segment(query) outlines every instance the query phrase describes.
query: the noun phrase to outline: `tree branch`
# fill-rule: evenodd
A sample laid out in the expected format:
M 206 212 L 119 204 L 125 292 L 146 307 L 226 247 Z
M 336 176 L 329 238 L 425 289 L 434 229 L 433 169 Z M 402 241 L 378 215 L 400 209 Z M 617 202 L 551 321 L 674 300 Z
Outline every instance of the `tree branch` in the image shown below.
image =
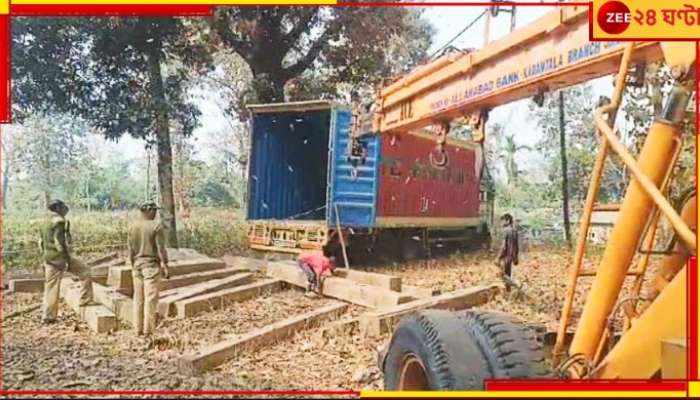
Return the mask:
M 230 27 L 228 15 L 224 17 L 216 16 L 210 22 L 211 28 L 215 30 L 223 42 L 228 45 L 246 61 L 250 62 L 252 55 L 252 46 L 250 42 L 240 39 L 233 31 Z
M 291 46 L 297 42 L 303 33 L 307 31 L 318 21 L 319 13 L 319 8 L 315 7 L 301 7 L 306 12 L 299 17 L 299 21 L 297 23 L 290 31 L 290 32 L 284 35 L 283 42 L 291 47 Z
M 323 48 L 324 44 L 326 44 L 330 35 L 330 30 L 326 30 L 316 42 L 314 43 L 306 54 L 294 64 L 288 67 L 283 69 L 283 73 L 289 78 L 294 77 L 299 75 L 307 69 L 319 55 Z

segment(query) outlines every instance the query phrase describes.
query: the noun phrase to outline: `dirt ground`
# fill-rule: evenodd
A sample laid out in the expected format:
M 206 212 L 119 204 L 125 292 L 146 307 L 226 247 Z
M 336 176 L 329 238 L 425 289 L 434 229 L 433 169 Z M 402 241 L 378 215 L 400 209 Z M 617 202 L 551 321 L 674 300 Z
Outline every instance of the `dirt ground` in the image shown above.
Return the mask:
M 108 335 L 93 335 L 65 305 L 61 305 L 59 322 L 49 327 L 39 324 L 40 310 L 2 321 L 3 390 L 171 390 L 316 389 L 339 390 L 382 389 L 382 375 L 377 366 L 377 348 L 390 339 L 388 334 L 380 338 L 367 339 L 354 332 L 329 334 L 320 328 L 300 333 L 294 337 L 258 351 L 244 355 L 200 376 L 193 377 L 179 374 L 176 363 L 179 356 L 202 345 L 219 341 L 226 335 L 246 332 L 287 317 L 300 314 L 327 304 L 330 299 L 308 299 L 299 290 L 289 290 L 231 305 L 227 308 L 184 320 L 167 320 L 162 323 L 156 342 L 150 345 L 133 337 L 130 331 L 124 330 Z M 544 248 L 528 250 L 514 269 L 514 279 L 522 284 L 525 294 L 498 295 L 493 301 L 478 308 L 507 312 L 528 323 L 556 326 L 566 290 L 568 254 L 561 250 Z M 397 275 L 407 284 L 446 291 L 498 281 L 498 272 L 493 263 L 494 254 L 483 251 L 406 264 L 372 267 L 373 271 Z M 3 315 L 41 303 L 41 294 L 14 293 L 3 296 Z M 352 318 L 364 311 L 360 306 L 352 306 L 342 319 Z M 592 279 L 584 277 L 578 292 L 583 292 Z M 585 296 L 578 295 L 575 309 L 579 310 Z

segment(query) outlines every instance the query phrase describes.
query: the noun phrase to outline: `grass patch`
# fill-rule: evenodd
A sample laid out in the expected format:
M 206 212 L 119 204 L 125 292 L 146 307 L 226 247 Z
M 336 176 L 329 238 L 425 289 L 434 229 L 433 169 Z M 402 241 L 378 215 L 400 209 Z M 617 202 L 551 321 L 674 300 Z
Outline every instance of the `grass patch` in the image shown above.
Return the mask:
M 191 248 L 208 255 L 218 257 L 224 254 L 243 254 L 247 248 L 247 234 L 245 221 L 240 210 L 232 210 L 208 208 L 196 208 L 188 218 L 179 217 L 177 221 L 178 231 L 178 239 L 180 247 Z M 88 259 L 113 251 L 126 249 L 127 234 L 129 225 L 139 214 L 135 211 L 117 211 L 95 212 L 73 211 L 68 216 L 71 223 L 74 251 L 78 256 Z M 39 245 L 39 229 L 45 214 L 37 213 L 5 213 L 3 220 L 3 263 L 5 271 L 19 270 L 28 271 L 40 271 L 42 266 Z

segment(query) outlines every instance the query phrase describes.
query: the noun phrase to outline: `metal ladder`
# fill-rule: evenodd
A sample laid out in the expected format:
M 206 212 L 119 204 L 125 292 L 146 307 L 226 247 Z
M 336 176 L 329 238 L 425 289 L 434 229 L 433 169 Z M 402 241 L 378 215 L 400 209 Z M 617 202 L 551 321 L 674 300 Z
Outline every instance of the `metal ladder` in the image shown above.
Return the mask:
M 581 268 L 586 250 L 591 220 L 592 211 L 618 211 L 619 205 L 595 205 L 608 152 L 612 149 L 630 170 L 633 177 L 638 179 L 640 174 L 637 168 L 636 161 L 618 140 L 613 129 L 615 119 L 625 87 L 625 81 L 630 64 L 634 43 L 629 43 L 626 47 L 621 61 L 620 70 L 615 79 L 615 88 L 611 103 L 597 109 L 596 130 L 601 140 L 591 176 L 587 195 L 580 222 L 580 226 L 575 255 L 569 270 L 569 279 L 565 301 L 557 331 L 557 336 L 553 351 L 553 364 L 558 365 L 570 320 L 579 277 L 595 277 L 597 270 L 585 270 Z M 643 254 L 636 267 L 629 270 L 626 275 L 635 277 L 631 296 L 624 300 L 633 300 L 633 304 L 627 308 L 627 316 L 624 323 L 625 329 L 629 327 L 640 293 L 654 243 L 659 222 L 662 213 L 668 217 L 671 224 L 685 241 L 689 232 L 681 228 L 678 215 L 668 202 L 664 196 L 671 179 L 673 168 L 670 167 L 660 188 L 642 187 L 654 201 L 655 206 L 650 217 L 639 249 Z M 603 352 L 604 345 L 612 335 L 611 320 L 614 316 L 614 311 L 609 318 L 608 328 L 604 333 L 592 362 L 597 363 Z M 675 165 L 681 151 L 682 145 L 678 143 L 671 165 Z M 608 114 L 607 121 L 603 116 L 604 112 Z

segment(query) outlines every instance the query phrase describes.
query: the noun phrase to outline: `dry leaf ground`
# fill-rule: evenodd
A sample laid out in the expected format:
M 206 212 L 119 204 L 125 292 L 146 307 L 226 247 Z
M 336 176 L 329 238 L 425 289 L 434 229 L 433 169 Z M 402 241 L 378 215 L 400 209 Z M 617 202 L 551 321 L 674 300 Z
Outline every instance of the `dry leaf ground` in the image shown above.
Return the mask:
M 3 357 L 3 390 L 57 389 L 62 390 L 173 390 L 316 389 L 339 390 L 379 389 L 383 386 L 381 373 L 376 364 L 376 348 L 389 340 L 389 335 L 371 339 L 362 338 L 356 331 L 327 333 L 321 328 L 310 330 L 253 353 L 245 354 L 201 376 L 181 376 L 175 362 L 182 353 L 222 340 L 227 335 L 243 333 L 282 319 L 318 308 L 328 303 L 329 299 L 308 299 L 298 290 L 288 290 L 228 306 L 224 309 L 183 320 L 164 320 L 155 344 L 149 347 L 133 338 L 130 331 L 119 331 L 110 335 L 94 335 L 62 304 L 58 323 L 48 327 L 39 324 L 39 309 L 2 322 Z M 514 278 L 523 285 L 524 295 L 501 295 L 479 308 L 508 312 L 529 323 L 556 326 L 566 290 L 568 252 L 555 248 L 529 249 L 514 270 Z M 401 276 L 405 284 L 448 291 L 460 288 L 498 281 L 498 270 L 493 264 L 494 253 L 478 252 L 404 264 L 372 267 L 373 271 Z M 41 301 L 41 294 L 3 294 L 3 315 L 26 308 Z M 592 278 L 583 278 L 578 290 L 575 307 L 577 316 Z M 341 319 L 349 319 L 363 312 L 361 307 L 353 305 Z M 628 278 L 625 293 L 628 293 L 632 278 Z M 595 254 L 587 264 L 594 265 Z

